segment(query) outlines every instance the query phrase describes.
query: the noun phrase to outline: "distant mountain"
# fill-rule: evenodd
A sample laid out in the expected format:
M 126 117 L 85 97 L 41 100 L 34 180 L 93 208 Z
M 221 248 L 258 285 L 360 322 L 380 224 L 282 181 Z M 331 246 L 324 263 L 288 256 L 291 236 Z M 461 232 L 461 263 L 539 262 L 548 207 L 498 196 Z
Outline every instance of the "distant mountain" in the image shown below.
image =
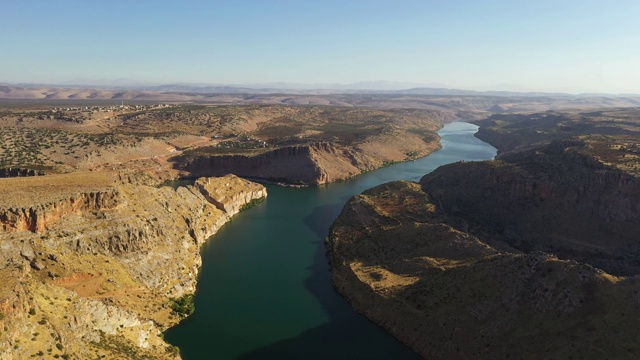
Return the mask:
M 564 93 L 527 92 L 501 91 L 485 91 L 467 90 L 443 88 L 418 87 L 404 90 L 396 90 L 389 93 L 398 94 L 423 95 L 439 95 L 462 96 L 505 96 L 509 97 L 518 96 L 532 97 L 549 96 L 575 96 L 570 94 Z
M 124 88 L 147 87 L 156 85 L 160 85 L 157 83 L 147 82 L 130 79 L 126 78 L 112 79 L 89 79 L 79 78 L 64 82 L 58 86 L 69 87 L 75 87 L 79 86 L 86 87 L 113 88 Z
M 455 88 L 442 84 L 432 83 L 428 84 L 408 82 L 380 81 L 366 81 L 343 84 L 337 83 L 316 83 L 312 84 L 283 82 L 229 84 L 225 83 L 190 83 L 186 82 L 166 83 L 160 83 L 148 82 L 125 78 L 113 79 L 90 79 L 78 78 L 58 84 L 32 83 L 0 83 L 4 86 L 15 86 L 27 89 L 54 88 L 73 89 L 92 89 L 122 91 L 140 91 L 203 94 L 271 94 L 314 95 L 349 94 L 423 95 L 444 96 L 502 96 L 513 97 L 573 96 L 604 97 L 640 96 L 640 94 L 612 94 L 591 92 L 578 94 L 574 91 L 553 91 L 547 92 L 534 90 L 513 84 L 500 84 L 476 90 Z
M 262 84 L 224 85 L 196 85 L 184 83 L 174 84 L 166 84 L 154 86 L 135 86 L 130 89 L 146 91 L 175 92 L 201 94 L 287 94 L 310 95 L 349 94 L 376 94 L 399 95 L 470 96 L 550 96 L 574 96 L 566 93 L 522 92 L 500 91 L 483 91 L 456 89 L 440 87 L 399 87 L 403 85 L 416 85 L 408 83 L 390 83 L 386 84 L 379 82 L 366 82 L 349 84 L 313 84 L 309 85 L 301 84 L 276 83 Z

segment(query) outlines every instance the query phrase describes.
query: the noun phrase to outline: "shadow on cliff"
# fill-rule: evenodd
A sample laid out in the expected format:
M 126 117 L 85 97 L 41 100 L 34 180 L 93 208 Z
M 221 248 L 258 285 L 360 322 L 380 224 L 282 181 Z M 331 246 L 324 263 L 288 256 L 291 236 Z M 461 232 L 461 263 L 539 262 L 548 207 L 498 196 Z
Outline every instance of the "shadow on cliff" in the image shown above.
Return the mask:
M 313 208 L 311 215 L 304 218 L 304 224 L 317 234 L 316 247 L 313 264 L 309 268 L 311 275 L 304 280 L 304 286 L 310 293 L 318 299 L 329 319 L 327 323 L 303 332 L 293 338 L 282 340 L 244 354 L 238 358 L 243 360 L 264 359 L 396 359 L 415 359 L 419 358 L 413 351 L 393 338 L 377 326 L 364 317 L 356 313 L 349 305 L 334 289 L 330 280 L 330 272 L 325 253 L 325 248 L 323 240 L 328 234 L 328 230 L 346 202 L 346 198 L 337 203 Z

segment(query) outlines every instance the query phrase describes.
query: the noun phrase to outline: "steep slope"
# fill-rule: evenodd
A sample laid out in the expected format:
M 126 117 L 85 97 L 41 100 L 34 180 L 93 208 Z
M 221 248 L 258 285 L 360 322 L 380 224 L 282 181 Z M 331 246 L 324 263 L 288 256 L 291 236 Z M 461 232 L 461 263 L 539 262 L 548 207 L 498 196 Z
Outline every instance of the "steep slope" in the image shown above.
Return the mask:
M 306 184 L 317 185 L 346 179 L 359 174 L 363 171 L 375 169 L 384 165 L 381 161 L 357 152 L 326 143 L 313 143 L 315 144 L 285 147 L 254 156 L 238 155 L 198 156 L 181 169 L 197 176 L 220 176 L 232 173 L 241 176 L 277 181 L 293 184 Z
M 172 310 L 172 300 L 194 292 L 198 270 L 201 264 L 199 249 L 206 239 L 215 233 L 243 205 L 266 196 L 265 187 L 232 176 L 199 179 L 194 186 L 173 188 L 120 183 L 121 176 L 105 173 L 90 174 L 96 183 L 66 187 L 65 182 L 80 174 L 61 175 L 63 181 L 52 176 L 46 184 L 40 179 L 3 179 L 0 185 L 5 189 L 16 183 L 13 195 L 2 200 L 0 211 L 4 232 L 0 232 L 0 270 L 3 280 L 0 290 L 0 326 L 4 329 L 0 335 L 0 359 L 27 358 L 35 354 L 64 355 L 82 359 L 104 356 L 108 358 L 178 358 L 177 351 L 162 340 L 161 332 L 179 321 L 181 317 Z M 29 186 L 29 181 L 46 186 L 47 196 L 35 200 L 38 186 Z M 217 193 L 220 199 L 216 204 L 212 203 L 208 194 Z
M 610 146 L 615 144 L 623 146 L 614 149 L 623 151 L 618 155 L 633 155 L 633 152 L 624 153 L 625 145 L 634 145 L 640 135 L 640 110 L 636 107 L 623 109 L 598 109 L 598 111 L 586 111 L 558 112 L 548 111 L 543 113 L 523 114 L 494 114 L 487 118 L 474 122 L 481 127 L 475 136 L 497 147 L 499 154 L 523 150 L 546 144 L 552 141 L 574 138 L 604 142 Z
M 424 177 L 420 183 L 398 182 L 381 185 L 351 199 L 333 226 L 327 244 L 334 286 L 354 307 L 424 356 L 431 359 L 552 358 L 636 358 L 638 352 L 640 289 L 637 279 L 640 224 L 640 183 L 637 178 L 585 155 L 580 142 L 561 142 L 527 153 L 521 153 L 492 162 L 454 164 L 443 167 Z
M 217 145 L 188 150 L 172 158 L 176 169 L 198 176 L 218 176 L 231 173 L 241 176 L 285 183 L 314 185 L 347 179 L 363 172 L 379 168 L 389 163 L 411 160 L 427 155 L 439 148 L 437 131 L 445 121 L 455 119 L 450 113 L 432 111 L 403 109 L 399 110 L 357 109 L 330 107 L 252 107 L 253 115 L 240 117 L 236 113 L 231 120 L 225 121 L 225 129 L 232 125 L 236 130 L 242 125 L 247 134 L 239 135 L 234 132 L 228 140 L 215 141 Z
M 630 174 L 608 165 L 603 164 L 585 153 L 586 143 L 581 141 L 560 141 L 534 150 L 519 152 L 503 156 L 499 161 L 475 163 L 460 163 L 439 169 L 420 180 L 426 191 L 442 203 L 442 209 L 457 224 L 490 241 L 498 241 L 523 251 L 540 251 L 551 252 L 562 258 L 583 261 L 617 275 L 629 275 L 640 273 L 640 247 L 637 236 L 640 232 L 640 180 Z

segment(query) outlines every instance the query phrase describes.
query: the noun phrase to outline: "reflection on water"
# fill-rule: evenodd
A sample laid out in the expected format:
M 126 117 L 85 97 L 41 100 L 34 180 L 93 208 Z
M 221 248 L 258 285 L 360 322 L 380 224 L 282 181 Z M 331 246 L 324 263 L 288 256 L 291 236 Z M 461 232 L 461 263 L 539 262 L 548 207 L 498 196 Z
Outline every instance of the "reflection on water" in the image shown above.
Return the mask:
M 330 226 L 349 197 L 382 183 L 400 179 L 416 181 L 427 173 L 444 164 L 462 160 L 481 160 L 494 158 L 496 152 L 494 148 L 474 137 L 477 127 L 467 123 L 453 123 L 445 126 L 440 132 L 442 139 L 442 149 L 427 157 L 410 162 L 398 164 L 365 174 L 345 182 L 310 188 L 285 188 L 268 185 L 268 200 L 239 214 L 202 248 L 203 262 L 196 297 L 196 311 L 192 316 L 167 332 L 166 339 L 171 343 L 180 347 L 184 359 L 401 359 L 416 359 L 417 355 L 363 317 L 355 313 L 333 289 L 325 256 L 323 242 Z

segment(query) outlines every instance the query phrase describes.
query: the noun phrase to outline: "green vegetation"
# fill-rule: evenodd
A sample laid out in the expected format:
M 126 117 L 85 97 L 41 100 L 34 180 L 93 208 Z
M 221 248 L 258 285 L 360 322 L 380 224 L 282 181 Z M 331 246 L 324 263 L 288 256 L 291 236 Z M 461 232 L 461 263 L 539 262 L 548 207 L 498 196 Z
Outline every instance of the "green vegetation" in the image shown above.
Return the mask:
M 195 310 L 195 304 L 194 302 L 195 298 L 195 294 L 186 294 L 178 298 L 171 299 L 171 303 L 170 308 L 177 314 L 185 317 L 191 315 Z
M 265 198 L 261 198 L 257 199 L 253 199 L 248 203 L 244 204 L 240 209 L 240 211 L 243 211 L 248 209 L 264 201 Z

